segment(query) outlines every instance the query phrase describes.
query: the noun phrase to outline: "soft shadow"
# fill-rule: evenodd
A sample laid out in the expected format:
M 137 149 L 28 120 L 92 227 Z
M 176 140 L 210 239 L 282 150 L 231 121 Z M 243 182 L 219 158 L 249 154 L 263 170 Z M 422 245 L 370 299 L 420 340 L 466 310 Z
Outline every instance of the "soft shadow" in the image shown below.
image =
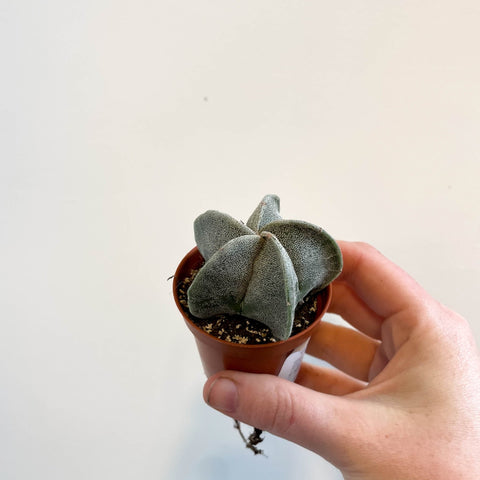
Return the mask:
M 237 431 L 233 425 L 233 421 L 208 407 L 201 400 L 195 402 L 189 415 L 191 428 L 187 433 L 171 464 L 169 479 L 182 480 L 235 480 L 275 478 L 277 480 L 294 480 L 311 479 L 313 474 L 318 478 L 334 480 L 343 478 L 338 470 L 316 455 L 287 441 L 266 433 L 264 441 L 259 445 L 264 451 L 266 456 L 256 455 L 245 447 Z M 245 433 L 250 433 L 252 427 L 241 425 Z

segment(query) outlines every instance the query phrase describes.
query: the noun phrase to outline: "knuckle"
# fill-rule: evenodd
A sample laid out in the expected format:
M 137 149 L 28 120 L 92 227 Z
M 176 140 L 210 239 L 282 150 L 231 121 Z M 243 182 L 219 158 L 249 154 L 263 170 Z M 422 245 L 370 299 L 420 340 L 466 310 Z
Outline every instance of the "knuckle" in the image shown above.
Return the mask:
M 356 241 L 353 243 L 359 247 L 359 248 L 366 249 L 374 249 L 374 248 L 370 243 L 363 241 Z
M 419 316 L 423 322 L 424 325 L 431 328 L 442 328 L 442 326 L 448 328 L 468 328 L 468 321 L 462 316 L 439 302 L 435 300 L 422 305 L 419 310 Z
M 369 243 L 364 241 L 357 241 L 353 243 L 358 247 L 358 248 L 361 252 L 362 251 L 367 254 L 369 253 L 374 254 L 380 254 L 379 250 Z
M 465 317 L 458 313 L 445 306 L 446 305 L 441 305 L 442 310 L 445 317 L 452 325 L 463 328 L 468 329 L 470 329 L 470 325 L 468 321 Z
M 265 429 L 280 436 L 284 436 L 295 422 L 295 400 L 293 394 L 289 388 L 286 388 L 282 385 L 276 385 L 273 397 L 275 400 L 270 411 L 271 413 L 268 420 Z

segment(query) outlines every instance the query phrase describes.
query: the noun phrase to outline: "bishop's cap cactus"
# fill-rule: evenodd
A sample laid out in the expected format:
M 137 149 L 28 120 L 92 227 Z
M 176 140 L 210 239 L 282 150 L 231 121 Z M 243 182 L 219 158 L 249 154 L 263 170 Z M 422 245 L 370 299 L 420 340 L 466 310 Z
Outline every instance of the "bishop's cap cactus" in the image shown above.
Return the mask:
M 279 198 L 275 195 L 266 195 L 252 214 L 245 225 L 227 214 L 210 209 L 194 221 L 194 232 L 197 246 L 205 261 L 188 290 L 188 302 L 191 313 L 200 318 L 207 318 L 219 314 L 238 314 L 260 321 L 269 327 L 276 338 L 282 340 L 290 337 L 296 307 L 308 293 L 319 291 L 337 277 L 342 268 L 342 257 L 338 245 L 324 230 L 307 222 L 282 219 L 279 212 Z

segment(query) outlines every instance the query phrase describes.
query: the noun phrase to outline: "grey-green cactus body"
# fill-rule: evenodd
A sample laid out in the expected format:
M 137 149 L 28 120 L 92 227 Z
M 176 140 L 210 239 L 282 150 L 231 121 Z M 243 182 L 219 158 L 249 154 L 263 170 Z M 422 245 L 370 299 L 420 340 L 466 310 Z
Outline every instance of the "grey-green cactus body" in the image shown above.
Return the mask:
M 188 291 L 188 302 L 191 313 L 200 318 L 207 318 L 219 314 L 238 314 L 260 321 L 269 327 L 276 338 L 283 340 L 290 336 L 296 307 L 308 293 L 320 290 L 337 277 L 342 268 L 342 257 L 338 245 L 324 230 L 307 222 L 281 219 L 279 212 L 279 198 L 275 195 L 266 195 L 245 224 L 226 214 L 211 209 L 195 219 L 194 230 L 197 246 L 205 261 Z

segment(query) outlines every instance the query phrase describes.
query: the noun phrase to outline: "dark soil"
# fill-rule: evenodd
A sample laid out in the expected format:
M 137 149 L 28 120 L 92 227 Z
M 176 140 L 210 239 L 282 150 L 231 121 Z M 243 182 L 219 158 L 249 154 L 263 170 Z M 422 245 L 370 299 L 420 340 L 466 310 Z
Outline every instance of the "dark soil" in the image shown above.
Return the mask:
M 189 310 L 188 303 L 187 291 L 198 270 L 194 270 L 191 275 L 179 281 L 178 286 L 178 297 L 183 309 L 191 320 L 199 327 L 207 333 L 212 335 L 220 339 L 234 343 L 255 345 L 269 343 L 277 341 L 273 336 L 269 327 L 258 321 L 238 315 L 230 315 L 226 314 L 218 315 L 205 319 L 201 319 L 192 315 Z M 295 335 L 309 326 L 315 319 L 317 300 L 316 295 L 311 296 L 307 295 L 302 303 L 297 307 L 291 336 Z

